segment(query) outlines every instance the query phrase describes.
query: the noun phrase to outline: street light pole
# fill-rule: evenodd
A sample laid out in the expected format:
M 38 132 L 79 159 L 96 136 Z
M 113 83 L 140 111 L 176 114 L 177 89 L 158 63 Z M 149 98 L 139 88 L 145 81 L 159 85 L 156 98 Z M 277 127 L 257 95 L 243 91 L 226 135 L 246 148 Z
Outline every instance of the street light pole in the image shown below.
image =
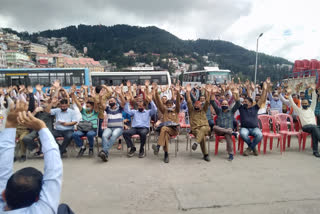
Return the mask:
M 256 46 L 256 56 L 255 71 L 254 83 L 256 86 L 256 77 L 257 73 L 258 59 L 258 48 L 259 38 L 263 36 L 263 33 L 262 33 L 258 36 Z

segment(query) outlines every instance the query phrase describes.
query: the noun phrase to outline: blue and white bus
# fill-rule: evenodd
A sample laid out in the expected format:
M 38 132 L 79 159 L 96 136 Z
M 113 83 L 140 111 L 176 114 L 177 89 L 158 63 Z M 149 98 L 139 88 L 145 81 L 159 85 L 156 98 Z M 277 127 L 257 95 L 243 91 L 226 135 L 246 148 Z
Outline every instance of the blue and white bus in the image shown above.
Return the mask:
M 89 85 L 90 83 L 89 69 L 85 68 L 19 68 L 15 69 L 0 69 L 0 87 L 4 87 L 8 86 L 19 85 L 34 86 L 38 84 L 44 85 L 44 88 L 51 86 L 53 81 L 60 80 L 61 84 L 65 88 L 70 88 L 73 84 L 79 87 L 82 85 Z

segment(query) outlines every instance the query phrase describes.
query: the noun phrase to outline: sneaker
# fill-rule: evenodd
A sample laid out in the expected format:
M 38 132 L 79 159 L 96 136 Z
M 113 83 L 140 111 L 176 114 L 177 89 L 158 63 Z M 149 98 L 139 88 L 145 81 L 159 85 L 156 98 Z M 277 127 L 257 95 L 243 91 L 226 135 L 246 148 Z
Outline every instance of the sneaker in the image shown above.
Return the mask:
M 243 153 L 244 156 L 249 156 L 251 152 L 252 151 L 250 147 L 248 147 Z
M 204 155 L 203 159 L 208 162 L 210 162 L 210 158 L 209 155 Z
M 258 156 L 259 155 L 257 149 L 255 147 L 253 150 L 253 154 L 254 156 Z
M 77 158 L 78 158 L 82 157 L 84 153 L 86 150 L 86 148 L 81 148 L 77 156 Z
M 152 148 L 154 151 L 154 155 L 158 155 L 159 151 L 159 147 L 155 144 L 154 145 L 153 143 Z
M 164 158 L 164 163 L 169 163 L 169 157 L 168 153 L 165 153 Z
M 232 161 L 234 158 L 233 154 L 229 154 L 228 161 Z
M 313 155 L 318 158 L 320 158 L 320 156 L 319 152 L 313 152 Z
M 22 155 L 19 160 L 19 162 L 25 162 L 26 160 L 26 156 L 24 155 Z
M 145 154 L 144 149 L 140 149 L 139 154 L 139 158 L 144 158 L 145 156 Z
M 131 149 L 127 155 L 129 156 L 127 157 L 133 157 L 135 152 L 136 152 L 136 148 L 135 147 L 131 147 Z
M 92 157 L 94 154 L 93 148 L 89 148 L 89 157 Z
M 108 160 L 108 155 L 102 150 L 101 150 L 98 155 L 98 157 L 100 157 L 103 162 L 107 162 Z
M 192 150 L 195 151 L 197 148 L 198 144 L 196 143 L 195 142 L 192 146 Z

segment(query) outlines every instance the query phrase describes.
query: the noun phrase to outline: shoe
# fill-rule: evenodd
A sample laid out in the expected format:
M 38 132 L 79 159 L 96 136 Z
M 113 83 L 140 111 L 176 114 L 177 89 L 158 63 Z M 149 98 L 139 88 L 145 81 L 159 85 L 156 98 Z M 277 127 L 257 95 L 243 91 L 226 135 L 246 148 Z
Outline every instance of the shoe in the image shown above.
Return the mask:
M 139 158 L 144 158 L 145 156 L 145 154 L 144 149 L 140 149 L 139 154 Z
M 197 148 L 198 144 L 196 143 L 195 142 L 192 146 L 192 150 L 195 151 Z
M 93 148 L 89 148 L 89 157 L 92 157 L 94 154 Z
M 243 152 L 243 156 L 249 156 L 251 152 L 252 151 L 250 147 L 249 147 Z
M 133 157 L 135 152 L 136 152 L 136 148 L 135 147 L 131 147 L 131 149 L 127 155 L 129 156 L 127 157 Z
M 81 148 L 77 156 L 77 158 L 78 158 L 82 157 L 84 153 L 86 150 L 86 148 Z
M 26 156 L 24 155 L 22 155 L 19 160 L 19 162 L 25 162 L 26 160 Z
M 254 156 L 258 156 L 259 155 L 257 149 L 255 147 L 253 150 L 253 154 Z
M 234 158 L 233 154 L 229 154 L 228 161 L 232 161 Z
M 17 161 L 17 157 L 14 157 L 14 162 L 16 162 Z
M 100 157 L 103 162 L 107 162 L 108 160 L 108 155 L 102 150 L 101 150 L 98 155 L 98 157 Z
M 210 158 L 209 155 L 204 155 L 203 159 L 208 162 L 210 162 Z
M 164 163 L 169 163 L 169 156 L 170 155 L 166 154 L 164 156 Z
M 122 144 L 118 144 L 117 150 L 121 150 L 122 148 Z
M 238 136 L 238 133 L 237 132 L 233 132 L 232 134 L 237 140 Z
M 159 147 L 157 145 L 154 144 L 153 143 L 152 148 L 154 151 L 154 155 L 158 155 L 159 151 Z
M 320 156 L 319 152 L 313 152 L 313 155 L 318 158 L 320 158 Z
M 44 155 L 41 151 L 37 151 L 39 152 L 35 152 L 34 155 L 33 153 L 34 157 L 44 157 Z

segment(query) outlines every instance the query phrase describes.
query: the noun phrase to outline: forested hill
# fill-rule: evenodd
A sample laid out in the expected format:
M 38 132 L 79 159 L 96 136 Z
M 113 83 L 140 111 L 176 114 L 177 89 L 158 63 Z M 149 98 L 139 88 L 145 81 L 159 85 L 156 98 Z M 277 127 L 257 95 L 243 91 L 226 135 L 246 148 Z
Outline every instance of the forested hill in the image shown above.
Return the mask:
M 154 53 L 161 54 L 160 58 L 166 57 L 170 54 L 187 63 L 191 63 L 190 58 L 185 56 L 190 56 L 194 62 L 200 66 L 205 66 L 205 62 L 202 57 L 204 55 L 208 56 L 210 60 L 218 63 L 221 69 L 229 69 L 234 73 L 242 76 L 246 76 L 252 79 L 253 66 L 255 63 L 255 52 L 236 45 L 230 42 L 219 40 L 182 40 L 167 31 L 154 27 L 140 27 L 124 25 L 107 26 L 97 25 L 93 26 L 87 25 L 80 25 L 76 26 L 71 26 L 56 30 L 48 30 L 36 33 L 30 35 L 25 33 L 19 35 L 37 43 L 37 36 L 48 37 L 67 37 L 71 44 L 81 51 L 84 47 L 88 47 L 88 56 L 92 57 L 97 60 L 106 59 L 117 64 L 120 67 L 131 65 L 142 58 L 134 59 L 129 59 L 122 54 L 131 50 L 140 55 Z M 270 75 L 274 79 L 279 79 L 289 72 L 286 68 L 281 69 L 275 65 L 292 64 L 292 63 L 283 58 L 260 54 L 259 63 L 262 66 L 258 74 L 260 80 Z

